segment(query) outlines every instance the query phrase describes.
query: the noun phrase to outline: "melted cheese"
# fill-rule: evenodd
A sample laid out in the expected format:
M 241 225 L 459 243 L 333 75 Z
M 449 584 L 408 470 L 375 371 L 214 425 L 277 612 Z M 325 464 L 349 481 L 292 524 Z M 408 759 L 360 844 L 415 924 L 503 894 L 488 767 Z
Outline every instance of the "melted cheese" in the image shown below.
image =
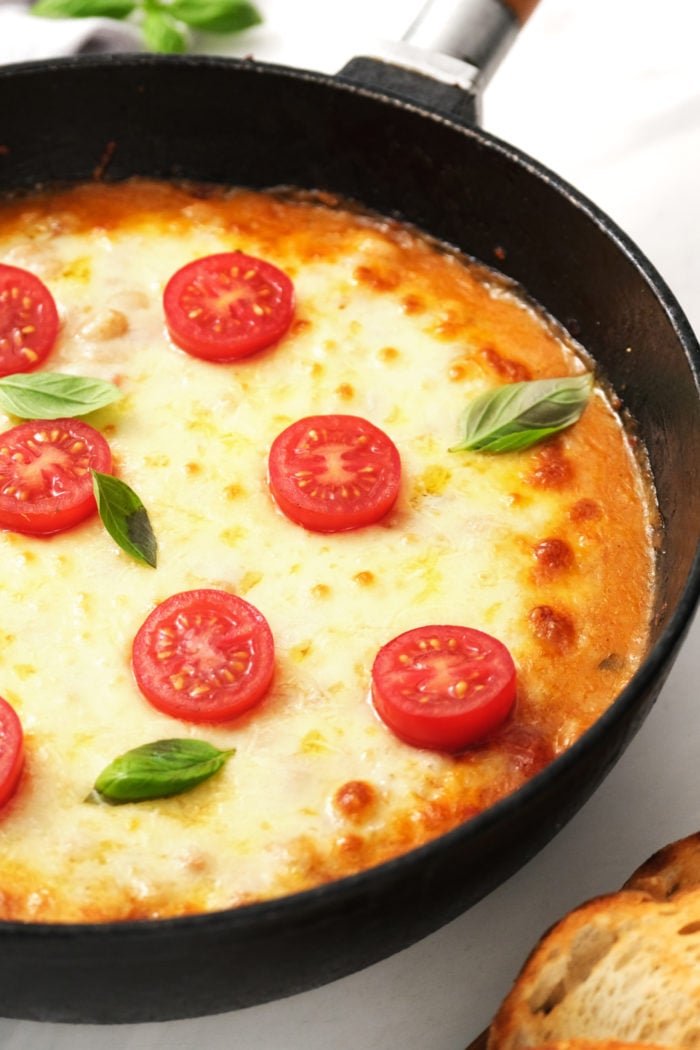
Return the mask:
M 2 594 L 0 692 L 20 713 L 27 739 L 27 764 L 16 796 L 0 815 L 0 917 L 70 921 L 156 916 L 227 907 L 294 891 L 368 867 L 439 834 L 510 792 L 581 734 L 611 702 L 644 655 L 652 589 L 652 509 L 647 487 L 619 420 L 599 389 L 578 425 L 543 446 L 503 457 L 447 452 L 459 439 L 459 418 L 470 397 L 504 381 L 580 372 L 590 365 L 564 334 L 503 282 L 402 227 L 318 203 L 247 192 L 195 192 L 139 181 L 115 187 L 97 185 L 5 203 L 0 209 L 0 260 L 35 271 L 53 292 L 63 319 L 58 345 L 43 367 L 116 381 L 124 398 L 88 417 L 112 446 L 117 472 L 144 500 L 159 541 L 159 567 L 150 571 L 115 546 L 98 519 L 44 540 L 0 532 Z M 243 596 L 265 615 L 275 636 L 277 663 L 273 688 L 259 708 L 224 726 L 192 726 L 158 713 L 140 695 L 129 667 L 132 638 L 155 604 L 177 591 L 218 586 Z M 378 647 L 403 630 L 429 623 L 464 623 L 488 631 L 508 644 L 519 671 L 515 714 L 493 738 L 456 757 L 413 748 L 398 741 L 377 717 L 369 700 L 369 670 Z M 389 433 L 401 452 L 404 478 L 396 507 L 380 524 L 340 535 L 314 535 L 288 521 L 273 504 L 266 483 L 266 453 L 276 434 L 300 416 L 333 411 L 362 415 Z M 160 296 L 175 269 L 201 255 L 235 248 L 271 260 L 295 282 L 297 307 L 292 329 L 277 347 L 232 365 L 212 365 L 177 350 L 165 333 Z M 163 801 L 113 807 L 84 803 L 101 768 L 126 749 L 171 736 L 193 736 L 237 751 L 221 773 L 189 793 Z M 17 421 L 0 413 L 0 430 Z

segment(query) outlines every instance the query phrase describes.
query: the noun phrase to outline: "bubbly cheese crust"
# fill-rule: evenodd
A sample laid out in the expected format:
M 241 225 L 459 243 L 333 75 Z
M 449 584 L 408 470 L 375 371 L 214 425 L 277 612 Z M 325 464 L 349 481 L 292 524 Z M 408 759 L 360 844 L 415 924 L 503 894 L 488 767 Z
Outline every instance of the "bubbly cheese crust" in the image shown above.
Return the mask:
M 578 373 L 590 365 L 559 329 L 497 277 L 435 246 L 412 230 L 327 202 L 245 191 L 182 188 L 140 180 L 113 186 L 97 184 L 6 202 L 0 206 L 0 260 L 36 272 L 52 290 L 62 319 L 59 341 L 43 368 L 112 380 L 124 398 L 88 417 L 110 442 L 118 472 L 147 506 L 160 547 L 156 571 L 137 563 L 116 546 L 97 519 L 43 540 L 0 531 L 0 693 L 15 707 L 25 727 L 27 755 L 19 790 L 0 815 L 0 918 L 36 921 L 95 921 L 163 916 L 224 908 L 294 892 L 375 865 L 445 832 L 515 789 L 577 738 L 609 705 L 644 656 L 653 587 L 653 506 L 645 479 L 618 417 L 600 388 L 575 427 L 532 450 L 499 456 L 448 452 L 459 439 L 459 419 L 470 397 L 506 381 Z M 178 590 L 219 587 L 244 597 L 267 617 L 275 639 L 277 672 L 264 702 L 236 722 L 194 726 L 159 713 L 140 695 L 130 668 L 131 641 L 153 606 Z M 455 756 L 414 748 L 397 740 L 376 715 L 369 698 L 369 674 L 377 648 L 404 630 L 431 623 L 462 623 L 490 632 L 509 645 L 519 673 L 515 712 L 492 738 Z M 395 508 L 378 524 L 334 536 L 309 532 L 283 517 L 268 492 L 266 454 L 277 433 L 300 416 L 335 412 L 364 416 L 387 432 L 400 450 L 403 482 Z M 200 255 L 236 249 L 270 260 L 293 278 L 297 304 L 293 327 L 277 346 L 235 364 L 211 364 L 184 354 L 166 337 L 162 291 L 173 271 Z M 97 774 L 118 754 L 152 740 L 192 736 L 237 751 L 219 775 L 175 799 L 118 806 L 85 804 Z M 0 412 L 0 430 L 17 422 Z

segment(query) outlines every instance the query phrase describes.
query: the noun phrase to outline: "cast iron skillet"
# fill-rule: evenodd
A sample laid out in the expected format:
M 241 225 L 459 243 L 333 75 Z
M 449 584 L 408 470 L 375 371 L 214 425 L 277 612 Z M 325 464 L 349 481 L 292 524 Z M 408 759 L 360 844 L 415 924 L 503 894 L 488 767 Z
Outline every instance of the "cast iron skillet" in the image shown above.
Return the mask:
M 700 415 L 698 346 L 678 305 L 648 261 L 604 215 L 551 173 L 473 125 L 475 96 L 398 67 L 361 60 L 337 78 L 234 60 L 157 57 L 137 55 L 18 65 L 0 72 L 0 189 L 101 176 L 116 180 L 136 173 L 265 187 L 282 184 L 329 190 L 415 224 L 516 279 L 590 350 L 636 420 L 653 468 L 665 527 L 653 647 L 644 665 L 610 710 L 577 744 L 515 794 L 441 839 L 370 871 L 284 899 L 213 914 L 167 920 L 83 926 L 0 923 L 0 1014 L 29 1019 L 105 1023 L 161 1020 L 226 1011 L 297 993 L 362 968 L 418 940 L 471 906 L 534 855 L 576 811 L 608 772 L 644 719 L 664 682 L 692 617 L 699 591 L 698 526 L 700 519 Z M 501 0 L 479 1 L 501 12 Z

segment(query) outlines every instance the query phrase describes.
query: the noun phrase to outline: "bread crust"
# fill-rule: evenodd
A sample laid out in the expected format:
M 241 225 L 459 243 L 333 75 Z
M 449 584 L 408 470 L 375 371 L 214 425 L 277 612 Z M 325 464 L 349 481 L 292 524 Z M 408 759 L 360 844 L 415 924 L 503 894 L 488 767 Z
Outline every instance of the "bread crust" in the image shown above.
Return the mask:
M 550 928 L 534 947 L 489 1028 L 487 1050 L 515 1050 L 552 1044 L 572 1050 L 623 1043 L 693 1048 L 700 1046 L 700 832 L 662 848 L 632 874 L 620 891 L 588 900 Z
M 695 887 L 700 886 L 700 832 L 696 832 L 684 838 L 669 844 L 656 852 L 633 873 L 624 885 L 623 889 L 642 890 L 658 900 L 668 900 L 678 893 Z
M 573 1038 L 555 1041 L 550 1043 L 543 1044 L 536 1050 L 669 1050 L 658 1044 L 627 1042 L 613 1039 L 607 1040 L 601 1040 L 582 1038 Z

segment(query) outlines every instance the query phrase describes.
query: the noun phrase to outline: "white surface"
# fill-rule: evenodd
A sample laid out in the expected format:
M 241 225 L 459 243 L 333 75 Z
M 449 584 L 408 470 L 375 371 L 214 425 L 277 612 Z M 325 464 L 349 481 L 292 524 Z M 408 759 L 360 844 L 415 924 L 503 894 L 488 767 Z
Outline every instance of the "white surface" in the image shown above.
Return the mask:
M 452 924 L 391 959 L 329 986 L 279 1002 L 213 1018 L 148 1025 L 94 1028 L 0 1021 L 1 1050 L 192 1050 L 250 1050 L 460 1050 L 485 1027 L 535 939 L 564 911 L 594 894 L 615 888 L 640 861 L 667 841 L 698 829 L 700 721 L 697 715 L 696 684 L 700 679 L 700 621 L 696 621 L 679 659 L 650 717 L 612 774 L 582 811 L 534 861 L 495 893 Z M 599 204 L 638 242 L 674 290 L 693 325 L 700 331 L 700 232 L 698 198 L 700 179 L 700 5 L 686 0 L 543 0 L 488 90 L 484 108 L 484 126 L 552 167 Z M 370 36 L 400 37 L 420 3 L 405 0 L 359 0 L 337 6 L 323 0 L 259 0 L 268 21 L 238 41 L 233 53 L 253 53 L 261 59 L 333 71 Z
M 69 19 L 43 19 L 27 16 L 28 4 L 22 0 L 0 0 L 0 64 L 24 61 L 29 58 L 42 59 L 70 55 L 88 48 L 94 51 L 123 51 L 138 50 L 140 46 L 140 36 L 135 26 L 110 19 L 99 18 Z

